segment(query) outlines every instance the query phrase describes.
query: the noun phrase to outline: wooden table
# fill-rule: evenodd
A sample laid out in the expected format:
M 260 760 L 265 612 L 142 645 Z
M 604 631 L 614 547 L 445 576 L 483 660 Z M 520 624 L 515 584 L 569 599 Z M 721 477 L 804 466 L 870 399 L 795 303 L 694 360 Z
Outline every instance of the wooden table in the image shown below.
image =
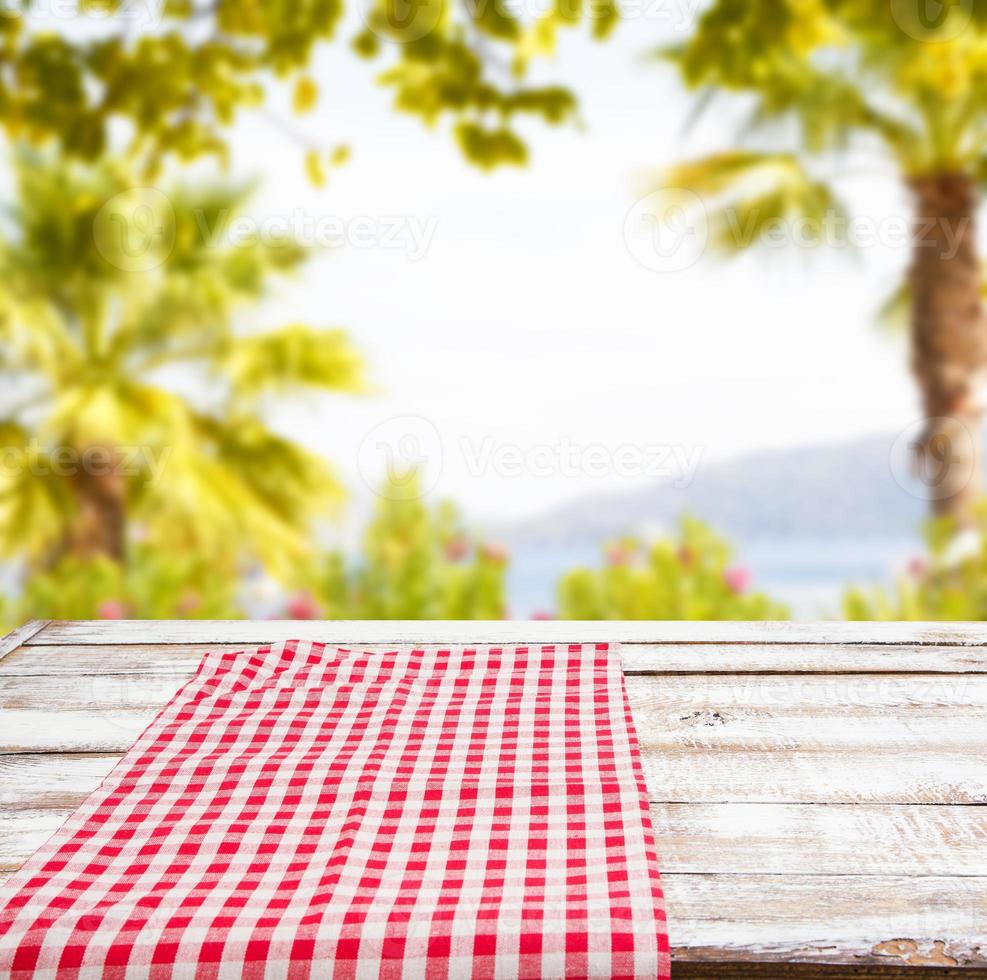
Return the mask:
M 205 649 L 304 636 L 351 645 L 620 640 L 657 830 L 677 977 L 987 976 L 987 624 L 481 623 L 329 623 L 283 622 L 126 622 L 30 623 L 0 643 L 0 878 L 17 869 L 87 795 L 193 670 Z

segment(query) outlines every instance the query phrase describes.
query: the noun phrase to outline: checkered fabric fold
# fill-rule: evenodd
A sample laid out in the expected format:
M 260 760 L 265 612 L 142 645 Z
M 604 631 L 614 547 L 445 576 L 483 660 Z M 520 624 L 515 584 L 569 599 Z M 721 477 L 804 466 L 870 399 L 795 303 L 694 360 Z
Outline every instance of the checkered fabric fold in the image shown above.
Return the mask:
M 670 956 L 647 797 L 617 649 L 613 644 L 364 651 L 293 641 L 234 653 L 208 653 L 199 668 L 82 807 L 0 892 L 0 976 L 50 978 L 335 978 L 423 980 L 462 978 L 669 978 Z

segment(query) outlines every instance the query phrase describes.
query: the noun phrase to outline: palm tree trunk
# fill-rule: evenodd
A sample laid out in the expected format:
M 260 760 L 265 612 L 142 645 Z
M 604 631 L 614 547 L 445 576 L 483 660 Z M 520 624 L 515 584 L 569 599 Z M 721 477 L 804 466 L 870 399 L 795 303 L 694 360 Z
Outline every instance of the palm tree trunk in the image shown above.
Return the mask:
M 975 181 L 964 173 L 941 173 L 913 178 L 910 183 L 916 202 L 916 223 L 910 281 L 912 295 L 911 366 L 920 388 L 926 424 L 916 447 L 918 469 L 934 515 L 952 517 L 961 525 L 969 523 L 973 508 L 983 492 L 981 451 L 982 389 L 987 361 L 987 323 L 980 297 L 981 277 L 975 238 L 975 211 L 979 202 Z
M 103 556 L 119 561 L 124 559 L 125 548 L 126 482 L 122 469 L 120 455 L 112 450 L 106 450 L 100 467 L 80 467 L 72 478 L 72 487 L 78 509 L 77 518 L 65 550 L 83 558 Z

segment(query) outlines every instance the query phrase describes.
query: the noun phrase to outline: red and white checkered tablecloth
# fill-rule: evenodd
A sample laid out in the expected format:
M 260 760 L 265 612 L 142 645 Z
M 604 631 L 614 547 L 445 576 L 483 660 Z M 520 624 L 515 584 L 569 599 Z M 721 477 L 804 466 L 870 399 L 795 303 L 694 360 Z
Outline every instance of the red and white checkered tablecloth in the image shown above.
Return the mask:
M 603 645 L 519 646 L 366 652 L 295 641 L 240 652 L 207 654 L 193 679 L 176 695 L 103 783 L 0 893 L 0 975 L 18 978 L 285 978 L 444 980 L 455 978 L 668 978 L 670 956 L 646 792 L 617 649 Z

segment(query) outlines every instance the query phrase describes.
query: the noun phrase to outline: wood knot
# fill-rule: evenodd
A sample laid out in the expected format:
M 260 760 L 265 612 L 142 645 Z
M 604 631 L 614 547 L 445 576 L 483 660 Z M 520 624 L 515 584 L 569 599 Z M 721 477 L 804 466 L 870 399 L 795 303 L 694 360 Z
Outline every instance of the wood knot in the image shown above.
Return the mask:
M 946 953 L 946 943 L 941 940 L 935 940 L 930 948 L 924 950 L 920 949 L 919 943 L 912 939 L 894 939 L 879 943 L 873 947 L 872 953 L 876 955 L 893 957 L 901 959 L 909 966 L 959 966 L 958 960 Z
M 679 720 L 688 722 L 695 726 L 700 726 L 713 727 L 726 724 L 728 718 L 717 711 L 705 710 L 707 711 L 695 711 L 685 716 L 681 716 Z

